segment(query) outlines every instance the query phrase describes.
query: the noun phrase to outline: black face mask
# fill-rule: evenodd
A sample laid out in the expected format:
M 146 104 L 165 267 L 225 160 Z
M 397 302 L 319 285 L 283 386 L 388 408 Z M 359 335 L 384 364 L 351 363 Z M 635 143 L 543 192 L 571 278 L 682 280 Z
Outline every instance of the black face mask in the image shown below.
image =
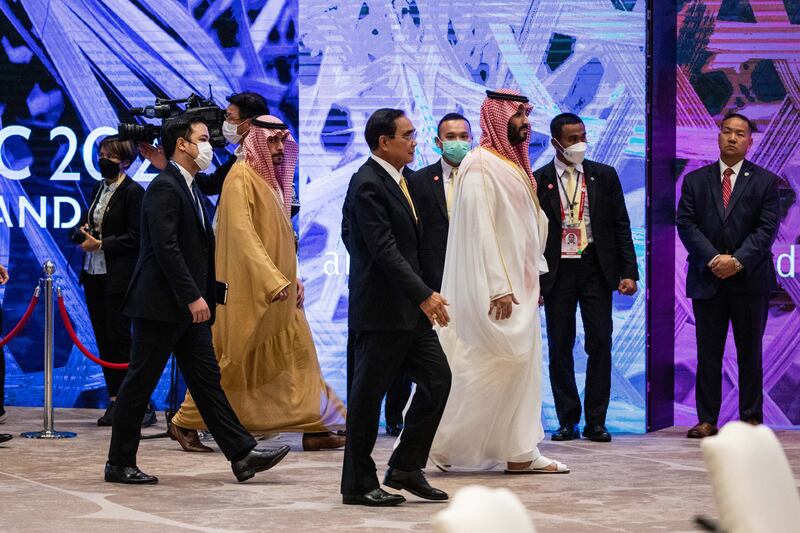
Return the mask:
M 120 172 L 120 168 L 118 163 L 106 158 L 100 158 L 98 162 L 99 169 L 102 177 L 108 180 L 113 180 L 117 178 Z

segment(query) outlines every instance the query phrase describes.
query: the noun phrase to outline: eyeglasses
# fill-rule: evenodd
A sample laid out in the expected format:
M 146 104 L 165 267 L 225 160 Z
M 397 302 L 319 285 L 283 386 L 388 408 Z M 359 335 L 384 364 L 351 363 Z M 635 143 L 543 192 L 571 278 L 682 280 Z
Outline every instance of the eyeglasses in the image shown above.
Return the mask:
M 399 136 L 397 135 L 387 135 L 387 137 L 397 138 L 397 137 L 401 138 L 407 142 L 409 142 L 417 139 L 417 131 L 415 130 L 413 131 Z

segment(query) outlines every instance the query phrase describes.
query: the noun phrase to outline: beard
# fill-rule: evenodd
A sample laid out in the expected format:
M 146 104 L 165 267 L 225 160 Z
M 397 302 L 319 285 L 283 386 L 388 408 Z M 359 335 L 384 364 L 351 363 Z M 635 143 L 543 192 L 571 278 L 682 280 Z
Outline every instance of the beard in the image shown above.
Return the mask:
M 509 122 L 508 129 L 508 138 L 510 143 L 514 146 L 518 145 L 526 141 L 527 137 L 527 130 L 528 126 L 515 127 Z
M 277 166 L 281 164 L 282 163 L 284 159 L 284 155 L 282 154 L 276 154 L 271 156 L 273 166 Z

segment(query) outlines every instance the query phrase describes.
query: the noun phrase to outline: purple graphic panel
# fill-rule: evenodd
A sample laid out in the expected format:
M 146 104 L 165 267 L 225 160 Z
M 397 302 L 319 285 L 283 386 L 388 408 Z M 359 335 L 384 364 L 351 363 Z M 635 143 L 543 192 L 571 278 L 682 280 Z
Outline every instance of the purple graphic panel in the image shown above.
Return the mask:
M 800 3 L 776 1 L 695 1 L 683 2 L 678 21 L 677 120 L 677 186 L 678 196 L 684 175 L 718 159 L 717 133 L 719 120 L 729 111 L 738 111 L 753 119 L 758 127 L 748 159 L 781 176 L 782 221 L 777 241 L 773 249 L 780 288 L 772 297 L 764 344 L 764 415 L 766 424 L 787 427 L 800 427 L 800 340 L 800 281 L 798 277 L 798 237 L 800 233 L 800 211 L 796 199 L 800 186 L 800 17 Z M 689 425 L 696 423 L 695 394 L 696 346 L 694 320 L 690 302 L 685 294 L 686 251 L 676 238 L 675 363 L 675 425 Z M 738 418 L 738 375 L 733 337 L 730 331 L 723 366 L 723 401 L 719 423 Z

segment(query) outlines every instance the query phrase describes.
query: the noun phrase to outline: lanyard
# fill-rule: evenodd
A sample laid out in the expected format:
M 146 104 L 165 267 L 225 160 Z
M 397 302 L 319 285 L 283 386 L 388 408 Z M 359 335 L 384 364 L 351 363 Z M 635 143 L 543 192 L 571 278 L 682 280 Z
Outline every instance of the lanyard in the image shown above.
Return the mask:
M 579 174 L 580 182 L 581 196 L 579 214 L 577 221 L 573 216 L 576 197 L 578 189 L 576 185 L 571 202 L 569 198 L 561 177 L 558 178 L 559 184 L 563 192 L 565 197 L 569 203 L 570 209 L 570 219 L 571 223 L 579 223 L 583 220 L 585 204 L 586 186 L 585 179 L 582 179 L 582 173 Z M 564 221 L 565 215 L 563 203 L 559 201 L 561 213 L 561 220 Z

